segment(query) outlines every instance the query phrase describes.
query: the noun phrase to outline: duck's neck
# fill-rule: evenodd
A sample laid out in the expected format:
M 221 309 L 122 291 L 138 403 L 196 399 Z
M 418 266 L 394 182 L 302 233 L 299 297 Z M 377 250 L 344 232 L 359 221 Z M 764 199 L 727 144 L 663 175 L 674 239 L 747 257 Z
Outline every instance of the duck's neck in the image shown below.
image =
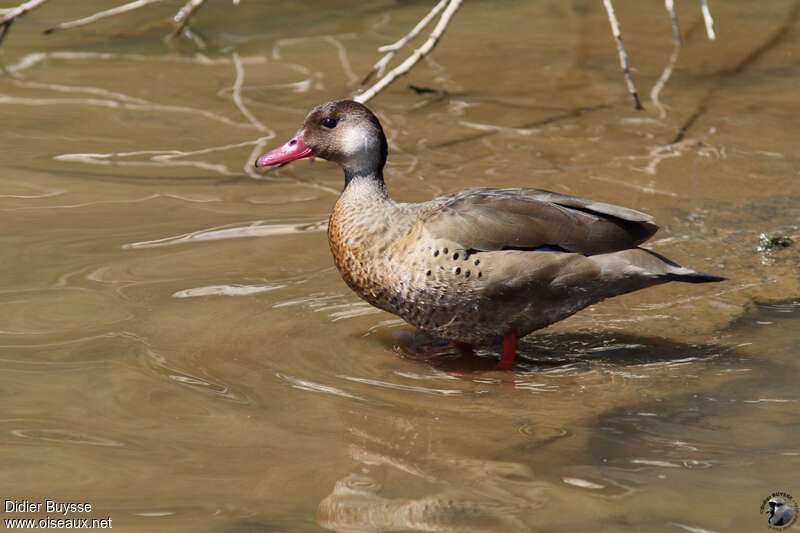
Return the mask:
M 380 173 L 366 176 L 362 175 L 357 175 L 350 178 L 335 205 L 331 215 L 329 230 L 332 246 L 334 241 L 340 241 L 341 245 L 347 246 L 352 242 L 358 241 L 360 246 L 370 245 L 381 240 L 387 233 L 393 231 L 392 222 L 396 204 L 389 198 Z
M 365 172 L 344 168 L 345 184 L 343 195 L 356 192 L 372 197 L 369 199 L 388 199 L 388 195 L 381 171 Z
M 346 283 L 358 293 L 363 296 L 372 282 L 370 276 L 372 262 L 378 257 L 382 257 L 387 246 L 393 242 L 401 224 L 394 223 L 397 206 L 388 196 L 381 174 L 367 175 L 350 175 L 346 174 L 346 185 L 331 213 L 328 230 L 328 239 L 335 263 Z

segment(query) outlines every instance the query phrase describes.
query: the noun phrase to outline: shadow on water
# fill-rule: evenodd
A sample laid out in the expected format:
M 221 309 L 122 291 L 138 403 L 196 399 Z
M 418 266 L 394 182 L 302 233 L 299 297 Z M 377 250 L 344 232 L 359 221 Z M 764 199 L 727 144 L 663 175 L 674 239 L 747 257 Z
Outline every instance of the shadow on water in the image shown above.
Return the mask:
M 587 370 L 601 368 L 626 367 L 636 365 L 685 363 L 715 358 L 728 349 L 716 345 L 682 344 L 655 337 L 645 337 L 607 332 L 588 333 L 533 333 L 520 341 L 514 371 L 518 373 L 553 371 Z M 455 373 L 464 372 L 477 372 L 491 370 L 497 362 L 502 349 L 500 345 L 476 349 L 472 355 L 444 341 L 419 333 L 413 334 L 407 331 L 399 331 L 381 340 L 402 357 L 426 362 L 438 370 Z

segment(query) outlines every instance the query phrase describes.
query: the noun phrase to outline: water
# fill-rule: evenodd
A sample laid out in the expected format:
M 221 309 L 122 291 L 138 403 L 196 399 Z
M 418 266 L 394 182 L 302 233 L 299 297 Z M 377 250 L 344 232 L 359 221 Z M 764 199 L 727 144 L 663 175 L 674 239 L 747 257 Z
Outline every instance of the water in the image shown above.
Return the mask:
M 604 302 L 522 341 L 516 372 L 466 371 L 452 350 L 425 361 L 405 355 L 411 343 L 423 342 L 402 322 L 363 303 L 347 289 L 332 265 L 323 226 L 343 181 L 339 170 L 326 162 L 299 161 L 279 171 L 257 175 L 248 167 L 251 157 L 290 138 L 310 106 L 348 95 L 378 57 L 375 48 L 396 40 L 424 14 L 428 4 L 324 3 L 312 9 L 293 5 L 208 3 L 192 23 L 209 47 L 201 53 L 186 41 L 173 50 L 160 41 L 175 5 L 156 6 L 88 27 L 42 37 L 41 29 L 107 6 L 96 0 L 76 8 L 54 2 L 14 25 L 0 53 L 7 72 L 0 79 L 0 204 L 3 245 L 0 254 L 0 493 L 8 500 L 89 502 L 93 511 L 68 517 L 112 518 L 114 530 L 187 532 L 304 531 L 758 531 L 767 528 L 760 502 L 775 490 L 800 496 L 798 405 L 800 295 L 797 246 L 757 253 L 761 232 L 798 237 L 798 33 L 792 2 L 713 4 L 718 40 L 708 42 L 695 4 L 678 5 L 685 42 L 674 73 L 660 96 L 666 116 L 646 97 L 672 53 L 669 22 L 660 4 L 616 6 L 646 111 L 634 112 L 622 80 L 604 12 L 598 4 L 466 3 L 432 57 L 370 103 L 383 122 L 391 146 L 386 178 L 391 195 L 410 202 L 470 186 L 537 186 L 651 212 L 662 227 L 650 246 L 680 263 L 730 278 L 720 285 L 666 285 Z M 447 90 L 447 95 L 415 95 L 408 84 Z M 693 114 L 699 114 L 681 142 L 669 145 Z M 490 365 L 497 346 L 478 353 Z M 46 515 L 4 513 L 4 518 Z

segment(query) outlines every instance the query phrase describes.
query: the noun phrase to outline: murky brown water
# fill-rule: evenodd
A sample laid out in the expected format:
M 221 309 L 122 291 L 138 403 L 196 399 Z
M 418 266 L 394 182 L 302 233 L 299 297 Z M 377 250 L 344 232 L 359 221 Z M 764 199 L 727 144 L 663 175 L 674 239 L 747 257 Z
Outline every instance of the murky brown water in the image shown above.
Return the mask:
M 444 371 L 453 352 L 426 363 L 398 356 L 412 330 L 394 317 L 371 308 L 349 292 L 332 265 L 324 233 L 325 220 L 343 183 L 338 167 L 319 161 L 298 163 L 258 176 L 248 168 L 252 155 L 291 136 L 311 105 L 347 95 L 378 57 L 376 47 L 393 41 L 425 13 L 429 3 L 327 2 L 312 9 L 302 4 L 208 3 L 193 24 L 210 46 L 202 54 L 185 42 L 174 52 L 161 42 L 173 4 L 44 38 L 39 31 L 66 18 L 88 14 L 108 4 L 97 0 L 76 8 L 56 2 L 15 24 L 0 53 L 7 72 L 0 78 L 0 239 L 0 493 L 4 499 L 90 502 L 93 512 L 68 517 L 112 518 L 116 531 L 259 531 L 760 531 L 768 528 L 758 506 L 773 490 L 800 496 L 800 352 L 799 246 L 766 254 L 755 252 L 762 231 L 799 236 L 800 25 L 795 1 L 715 3 L 718 41 L 707 42 L 696 3 L 680 4 L 685 46 L 661 98 L 666 116 L 645 96 L 643 113 L 631 109 L 601 3 L 466 3 L 431 59 L 370 103 L 382 120 L 392 145 L 386 182 L 395 199 L 420 200 L 469 186 L 534 186 L 615 203 L 652 213 L 663 228 L 650 247 L 683 264 L 731 278 L 721 285 L 667 285 L 602 303 L 523 341 L 517 371 L 453 375 Z M 646 96 L 672 52 L 669 22 L 661 4 L 640 2 L 616 6 L 640 91 Z M 407 83 L 449 91 L 445 97 L 412 94 Z M 696 112 L 701 111 L 680 143 L 668 145 Z M 44 515 L 4 513 L 2 518 Z

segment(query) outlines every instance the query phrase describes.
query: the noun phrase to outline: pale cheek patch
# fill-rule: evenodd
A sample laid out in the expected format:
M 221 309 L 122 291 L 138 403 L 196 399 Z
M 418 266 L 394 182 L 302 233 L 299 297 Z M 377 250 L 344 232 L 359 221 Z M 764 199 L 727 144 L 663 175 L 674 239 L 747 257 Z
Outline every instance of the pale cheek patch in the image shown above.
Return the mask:
M 356 126 L 352 126 L 341 132 L 343 133 L 341 141 L 342 143 L 343 152 L 351 156 L 361 153 L 367 153 L 370 151 L 371 139 L 367 128 Z

